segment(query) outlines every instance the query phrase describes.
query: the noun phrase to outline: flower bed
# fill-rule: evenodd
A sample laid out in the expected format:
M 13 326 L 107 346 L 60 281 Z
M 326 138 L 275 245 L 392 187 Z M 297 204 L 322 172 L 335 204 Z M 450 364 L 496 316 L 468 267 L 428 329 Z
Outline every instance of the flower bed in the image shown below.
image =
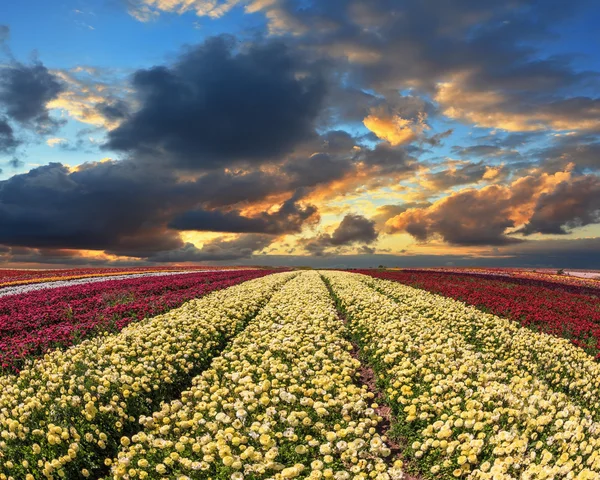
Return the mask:
M 387 282 L 342 272 L 326 272 L 326 277 L 348 319 L 349 328 L 364 355 L 379 375 L 379 384 L 398 421 L 392 428 L 406 441 L 404 456 L 416 462 L 421 472 L 433 478 L 508 479 L 573 478 L 600 479 L 600 425 L 596 420 L 599 411 L 598 394 L 600 376 L 596 362 L 585 363 L 585 353 L 564 340 L 523 329 L 522 338 L 513 342 L 515 323 L 479 312 L 458 302 L 404 286 L 402 296 L 395 300 L 371 287 L 385 290 Z M 478 326 L 471 322 L 480 315 L 488 325 L 488 335 L 498 335 L 488 343 L 472 342 Z M 548 344 L 535 366 L 527 363 L 544 343 Z M 563 363 L 563 354 L 580 360 L 574 364 Z M 439 305 L 431 304 L 437 297 Z M 504 345 L 496 350 L 493 345 Z M 489 328 L 495 322 L 496 330 Z
M 98 268 L 76 269 L 34 270 L 28 270 L 0 269 L 0 288 L 8 286 L 23 285 L 45 282 L 73 279 L 88 278 L 118 275 L 126 275 L 137 274 L 147 272 L 162 272 L 183 271 L 206 270 L 218 270 L 221 268 L 215 267 L 202 267 L 198 266 L 184 267 L 171 266 L 167 267 L 156 267 Z
M 55 347 L 65 347 L 99 332 L 119 330 L 131 322 L 167 311 L 211 291 L 223 288 L 270 273 L 266 270 L 249 270 L 190 273 L 98 282 L 67 287 L 36 291 L 20 295 L 13 295 L 0 298 L 0 366 L 5 369 L 21 367 L 26 359 L 38 356 Z
M 391 453 L 375 430 L 380 418 L 369 403 L 373 395 L 354 383 L 360 363 L 350 355 L 351 345 L 344 338 L 344 329 L 325 285 L 316 272 L 306 272 L 286 284 L 241 334 L 237 336 L 223 354 L 213 360 L 211 367 L 194 379 L 192 388 L 182 394 L 181 398 L 163 406 L 151 416 L 141 418 L 144 429 L 138 434 L 120 439 L 123 447 L 113 465 L 112 473 L 114 479 L 149 478 L 213 478 L 234 480 L 268 478 L 333 478 L 341 480 L 355 478 L 400 479 L 402 474 L 399 465 L 389 468 L 383 461 Z
M 138 419 L 155 411 L 160 402 L 175 398 L 224 346 L 265 304 L 274 293 L 295 274 L 283 273 L 252 280 L 193 300 L 170 312 L 132 324 L 116 334 L 99 336 L 63 351 L 56 350 L 37 360 L 17 376 L 7 375 L 0 378 L 0 478 L 26 479 L 98 477 L 105 467 L 104 460 L 116 454 L 121 436 L 130 435 L 139 429 Z
M 500 315 L 542 332 L 566 338 L 589 353 L 600 358 L 600 302 L 597 290 L 569 285 L 552 284 L 531 279 L 519 279 L 489 276 L 420 271 L 387 271 L 365 270 L 360 272 L 376 277 L 395 281 L 459 300 L 493 314 Z

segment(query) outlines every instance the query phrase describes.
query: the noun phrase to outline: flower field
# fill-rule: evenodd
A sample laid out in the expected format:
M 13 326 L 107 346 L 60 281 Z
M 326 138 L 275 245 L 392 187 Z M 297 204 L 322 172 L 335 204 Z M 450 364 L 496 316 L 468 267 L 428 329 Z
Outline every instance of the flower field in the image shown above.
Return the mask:
M 546 333 L 570 339 L 575 344 L 593 355 L 600 355 L 600 289 L 594 289 L 590 287 L 561 284 L 534 279 L 501 277 L 491 274 L 466 274 L 421 270 L 384 271 L 364 270 L 360 272 L 376 277 L 395 281 L 459 300 L 488 312 L 515 320 L 524 325 Z
M 116 267 L 112 268 L 65 269 L 47 270 L 32 270 L 0 269 L 0 288 L 15 285 L 22 285 L 45 282 L 86 278 L 100 277 L 104 277 L 112 275 L 130 275 L 153 272 L 157 273 L 200 270 L 218 270 L 214 267 L 132 267 L 125 269 Z
M 68 346 L 96 332 L 119 330 L 132 321 L 158 314 L 179 306 L 185 302 L 214 290 L 228 287 L 237 283 L 270 273 L 260 270 L 192 272 L 172 274 L 151 274 L 116 280 L 99 281 L 99 279 L 75 280 L 82 283 L 48 289 L 41 289 L 16 295 L 0 296 L 0 365 L 3 369 L 21 367 L 26 359 L 38 356 L 53 347 Z
M 406 441 L 405 454 L 417 462 L 421 471 L 445 478 L 464 477 L 485 479 L 600 478 L 600 365 L 582 350 L 564 340 L 520 328 L 513 322 L 479 312 L 460 303 L 395 283 L 340 272 L 326 274 L 367 361 L 372 364 L 379 375 L 380 384 L 397 419 L 395 429 Z M 482 329 L 472 323 L 478 319 Z
M 600 364 L 589 352 L 567 339 L 532 330 L 511 319 L 485 312 L 454 299 L 374 276 L 338 271 L 271 272 L 270 271 L 203 272 L 164 276 L 163 289 L 147 286 L 162 277 L 145 277 L 115 282 L 138 282 L 135 302 L 165 294 L 164 283 L 172 284 L 174 292 L 191 290 L 164 309 L 139 311 L 135 319 L 115 328 L 90 329 L 84 341 L 57 349 L 49 344 L 45 356 L 33 355 L 20 372 L 0 375 L 0 480 L 75 479 L 277 480 L 292 479 L 375 480 L 446 479 L 600 479 Z M 83 301 L 107 291 L 118 297 L 122 291 L 107 281 L 88 285 L 99 292 L 78 298 Z M 196 278 L 197 285 L 176 289 L 177 282 Z M 44 329 L 50 324 L 33 322 L 28 330 Z M 26 313 L 28 306 L 24 303 L 12 313 Z M 40 291 L 49 297 L 62 288 Z

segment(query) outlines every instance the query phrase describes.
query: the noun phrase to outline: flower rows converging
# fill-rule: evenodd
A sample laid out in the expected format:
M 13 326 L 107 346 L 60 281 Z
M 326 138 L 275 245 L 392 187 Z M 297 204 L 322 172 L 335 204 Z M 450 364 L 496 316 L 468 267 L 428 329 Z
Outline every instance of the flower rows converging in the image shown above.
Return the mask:
M 67 347 L 80 340 L 104 331 L 117 331 L 133 321 L 162 313 L 179 306 L 185 302 L 215 290 L 228 287 L 244 281 L 272 273 L 264 270 L 205 272 L 130 278 L 74 285 L 0 298 L 0 368 L 13 369 L 21 367 L 27 359 L 34 358 L 55 347 Z
M 20 372 L 0 375 L 0 480 L 78 479 L 131 480 L 318 480 L 401 480 L 409 469 L 426 479 L 513 480 L 600 480 L 600 362 L 569 340 L 540 332 L 451 298 L 374 276 L 337 271 L 271 273 L 265 269 L 132 278 L 52 289 L 0 298 L 0 347 L 18 353 L 19 340 L 28 358 Z M 23 341 L 46 335 L 54 340 L 37 346 L 48 351 L 41 357 Z M 470 283 L 471 291 L 488 287 Z
M 0 479 L 79 478 L 98 475 L 106 468 L 105 461 L 116 455 L 120 438 L 137 430 L 139 416 L 151 414 L 161 402 L 176 397 L 227 343 L 266 303 L 273 294 L 296 273 L 281 273 L 256 279 L 204 296 L 167 313 L 132 324 L 115 334 L 104 334 L 65 350 L 56 350 L 35 361 L 16 376 L 8 375 L 0 377 Z
M 543 283 L 536 280 L 422 271 L 376 271 L 371 270 L 362 272 L 378 278 L 392 280 L 456 299 L 477 307 L 485 311 L 512 319 L 527 327 L 553 335 L 567 338 L 590 354 L 600 356 L 600 290 L 574 286 Z
M 598 376 L 591 360 L 586 363 L 585 353 L 565 341 L 519 328 L 510 322 L 469 309 L 459 302 L 434 296 L 426 292 L 344 272 L 326 272 L 325 276 L 347 317 L 349 330 L 378 374 L 380 386 L 396 417 L 395 431 L 408 442 L 403 455 L 415 459 L 422 471 L 436 478 L 508 479 L 542 479 L 547 478 L 600 479 L 600 423 L 596 422 L 598 410 Z M 538 360 L 534 355 L 544 342 L 548 343 Z M 562 364 L 565 358 L 574 358 L 574 364 Z M 538 362 L 529 366 L 524 357 Z M 486 341 L 485 334 L 499 337 Z M 478 317 L 482 319 L 479 324 L 472 324 Z M 481 327 L 483 334 L 474 331 Z
M 142 431 L 121 439 L 122 448 L 112 465 L 113 479 L 175 479 L 184 480 L 204 478 L 233 480 L 252 479 L 330 478 L 337 479 L 402 479 L 401 462 L 389 466 L 385 461 L 391 452 L 375 429 L 380 418 L 370 403 L 374 395 L 356 384 L 359 362 L 351 357 L 352 346 L 345 338 L 345 330 L 326 287 L 317 272 L 306 272 L 287 283 L 224 352 L 213 360 L 210 367 L 194 379 L 192 388 L 151 415 L 141 417 Z
M 367 284 L 399 303 L 401 308 L 413 313 L 417 312 L 424 321 L 433 321 L 449 331 L 458 335 L 479 352 L 493 356 L 498 360 L 506 363 L 506 370 L 509 375 L 520 375 L 525 372 L 543 380 L 555 390 L 569 395 L 572 400 L 589 409 L 596 420 L 600 420 L 600 364 L 582 350 L 564 339 L 538 333 L 520 326 L 515 322 L 485 313 L 457 301 L 390 281 L 363 278 Z

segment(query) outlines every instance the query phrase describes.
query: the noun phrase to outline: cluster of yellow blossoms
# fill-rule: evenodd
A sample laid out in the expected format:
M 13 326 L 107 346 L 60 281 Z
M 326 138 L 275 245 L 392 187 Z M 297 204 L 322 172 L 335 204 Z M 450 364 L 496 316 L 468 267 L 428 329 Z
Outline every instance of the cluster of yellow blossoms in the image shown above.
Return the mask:
M 507 366 L 509 375 L 518 375 L 524 371 L 544 381 L 555 390 L 569 395 L 571 400 L 590 410 L 595 421 L 600 421 L 600 364 L 583 350 L 575 346 L 567 339 L 539 333 L 522 327 L 515 321 L 484 313 L 474 307 L 466 305 L 456 300 L 433 294 L 395 282 L 382 280 L 371 281 L 370 277 L 361 277 L 370 285 L 398 302 L 401 308 L 406 308 L 408 312 L 418 311 L 423 317 L 432 319 L 461 336 L 479 351 L 493 354 L 499 359 L 511 359 Z
M 281 480 L 295 478 L 348 480 L 357 479 L 397 480 L 402 478 L 401 461 L 389 466 L 384 460 L 391 452 L 375 429 L 381 419 L 375 411 L 377 404 L 369 404 L 374 395 L 355 383 L 360 363 L 351 356 L 352 345 L 344 338 L 346 332 L 324 283 L 317 272 L 305 272 L 282 287 L 245 330 L 239 334 L 221 356 L 215 358 L 209 368 L 194 379 L 192 388 L 182 393 L 181 398 L 165 405 L 152 415 L 141 418 L 142 432 L 120 439 L 123 447 L 113 462 L 112 473 L 114 479 L 221 479 L 225 480 L 260 479 Z
M 123 434 L 139 429 L 138 418 L 158 408 L 159 402 L 176 397 L 225 345 L 268 301 L 277 290 L 297 274 L 281 273 L 249 281 L 190 302 L 165 314 L 132 324 L 117 334 L 100 336 L 63 351 L 57 350 L 36 361 L 17 376 L 11 375 L 0 377 L 0 480 L 21 480 L 93 477 L 107 468 L 105 460 L 114 456 L 119 448 L 119 440 Z
M 592 396 L 598 387 L 597 367 L 585 355 L 567 342 L 532 332 L 495 317 L 468 308 L 462 303 L 385 281 L 343 272 L 324 273 L 348 318 L 348 328 L 379 375 L 380 384 L 397 418 L 396 430 L 409 441 L 405 454 L 416 459 L 424 470 L 439 478 L 466 477 L 476 479 L 600 479 L 600 424 L 596 422 L 598 396 Z

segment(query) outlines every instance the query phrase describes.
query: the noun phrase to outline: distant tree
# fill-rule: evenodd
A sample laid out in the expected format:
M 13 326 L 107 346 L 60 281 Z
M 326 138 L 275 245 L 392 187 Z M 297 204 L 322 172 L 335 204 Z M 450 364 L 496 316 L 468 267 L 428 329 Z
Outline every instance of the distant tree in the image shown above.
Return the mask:
M 565 271 L 564 273 L 564 269 L 558 269 L 556 273 L 558 274 L 556 275 L 564 275 Z
M 380 265 L 379 264 L 378 269 L 382 270 L 386 269 L 386 266 L 384 265 Z

